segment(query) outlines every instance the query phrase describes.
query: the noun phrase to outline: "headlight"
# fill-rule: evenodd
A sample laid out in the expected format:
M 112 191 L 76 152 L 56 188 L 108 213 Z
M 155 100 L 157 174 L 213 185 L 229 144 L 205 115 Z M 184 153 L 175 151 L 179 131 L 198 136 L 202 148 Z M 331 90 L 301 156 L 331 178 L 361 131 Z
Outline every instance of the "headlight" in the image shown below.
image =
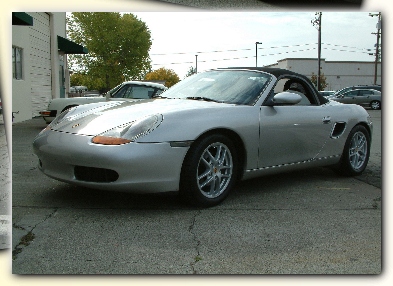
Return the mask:
M 163 118 L 161 114 L 157 114 L 139 119 L 130 123 L 124 124 L 109 130 L 96 136 L 91 141 L 96 144 L 111 145 L 120 145 L 130 143 L 147 134 L 154 130 L 162 122 Z

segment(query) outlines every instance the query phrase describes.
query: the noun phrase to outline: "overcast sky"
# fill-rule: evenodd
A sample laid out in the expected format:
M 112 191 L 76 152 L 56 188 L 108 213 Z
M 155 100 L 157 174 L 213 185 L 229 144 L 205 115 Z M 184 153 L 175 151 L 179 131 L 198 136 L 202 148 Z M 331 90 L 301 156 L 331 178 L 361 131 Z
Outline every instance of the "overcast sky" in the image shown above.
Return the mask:
M 153 70 L 162 67 L 173 69 L 182 80 L 191 66 L 195 67 L 196 55 L 198 60 L 198 71 L 219 67 L 234 66 L 255 66 L 255 42 L 263 42 L 258 47 L 258 66 L 273 64 L 283 58 L 317 58 L 318 30 L 310 23 L 315 17 L 315 12 L 309 12 L 172 12 L 147 12 L 133 13 L 148 25 L 152 38 L 151 57 Z M 369 55 L 367 49 L 375 49 L 376 35 L 371 34 L 376 32 L 377 17 L 370 17 L 368 12 L 322 12 L 322 57 L 328 61 L 373 61 L 374 57 Z

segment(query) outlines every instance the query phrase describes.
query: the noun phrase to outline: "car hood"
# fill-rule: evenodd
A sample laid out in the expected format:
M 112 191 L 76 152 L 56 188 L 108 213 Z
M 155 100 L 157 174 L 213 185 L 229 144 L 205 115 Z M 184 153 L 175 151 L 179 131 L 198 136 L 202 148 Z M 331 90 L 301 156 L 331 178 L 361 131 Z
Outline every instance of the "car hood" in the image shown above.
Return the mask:
M 223 108 L 233 106 L 229 104 L 181 99 L 149 99 L 151 100 L 125 101 L 117 101 L 96 103 L 81 105 L 70 110 L 64 117 L 59 120 L 55 120 L 51 126 L 52 130 L 83 135 L 94 136 L 121 125 L 129 123 L 141 118 L 156 114 L 160 114 L 164 115 L 176 112 L 185 112 L 198 109 L 203 113 L 205 109 L 214 108 L 218 107 Z

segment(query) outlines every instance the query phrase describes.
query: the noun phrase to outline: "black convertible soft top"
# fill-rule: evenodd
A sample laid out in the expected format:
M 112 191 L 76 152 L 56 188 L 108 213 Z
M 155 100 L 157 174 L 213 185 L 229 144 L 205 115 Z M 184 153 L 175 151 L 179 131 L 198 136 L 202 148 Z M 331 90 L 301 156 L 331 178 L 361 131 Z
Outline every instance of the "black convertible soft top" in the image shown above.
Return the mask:
M 277 78 L 288 75 L 293 76 L 295 76 L 302 79 L 307 82 L 314 92 L 318 98 L 318 99 L 321 105 L 328 102 L 328 100 L 319 93 L 312 83 L 310 79 L 303 75 L 289 70 L 278 68 L 257 67 L 229 67 L 223 69 L 231 69 L 252 70 L 265 72 L 273 75 Z

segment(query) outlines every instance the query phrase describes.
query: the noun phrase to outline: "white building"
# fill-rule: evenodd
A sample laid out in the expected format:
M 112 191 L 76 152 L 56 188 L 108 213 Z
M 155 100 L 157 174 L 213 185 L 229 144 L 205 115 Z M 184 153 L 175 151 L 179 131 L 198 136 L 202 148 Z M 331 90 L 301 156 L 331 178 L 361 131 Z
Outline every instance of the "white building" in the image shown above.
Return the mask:
M 50 99 L 55 98 L 64 97 L 69 87 L 69 72 L 67 68 L 67 54 L 74 53 L 87 53 L 87 49 L 73 42 L 66 39 L 66 12 L 60 12 L 52 13 L 46 12 L 12 12 L 12 67 L 13 71 L 12 86 L 12 111 L 15 116 L 14 122 L 18 122 L 30 119 L 39 115 L 39 111 L 45 110 Z
M 325 59 L 321 59 L 321 74 L 325 75 L 328 86 L 324 90 L 338 90 L 347 86 L 360 85 L 374 85 L 375 62 L 336 61 L 325 61 Z M 311 79 L 312 74 L 317 75 L 318 69 L 318 58 L 287 58 L 278 61 L 277 63 L 267 66 L 268 67 L 281 68 L 290 70 L 305 75 Z M 381 63 L 378 63 L 377 70 L 377 84 L 381 84 Z

